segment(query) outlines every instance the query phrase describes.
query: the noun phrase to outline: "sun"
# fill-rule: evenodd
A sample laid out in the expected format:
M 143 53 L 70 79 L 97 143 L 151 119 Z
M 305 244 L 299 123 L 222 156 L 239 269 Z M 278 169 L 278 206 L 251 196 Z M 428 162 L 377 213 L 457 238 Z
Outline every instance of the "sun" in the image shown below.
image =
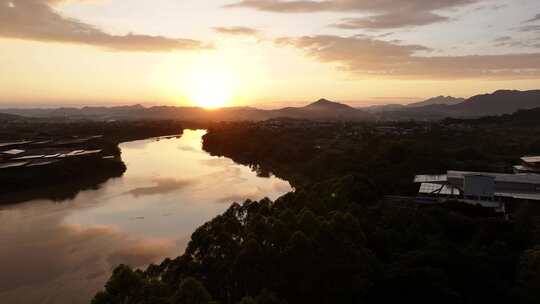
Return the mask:
M 229 105 L 232 101 L 234 93 L 234 78 L 230 70 L 222 65 L 210 62 L 194 67 L 188 78 L 186 89 L 187 96 L 190 101 L 198 106 L 208 109 L 214 109 L 223 107 Z

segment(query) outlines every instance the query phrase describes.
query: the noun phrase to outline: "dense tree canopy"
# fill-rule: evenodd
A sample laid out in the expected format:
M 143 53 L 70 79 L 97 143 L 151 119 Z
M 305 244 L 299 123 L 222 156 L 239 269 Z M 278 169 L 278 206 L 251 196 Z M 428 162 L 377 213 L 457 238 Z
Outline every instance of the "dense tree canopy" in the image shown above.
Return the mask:
M 185 254 L 175 259 L 151 266 L 145 271 L 132 271 L 122 266 L 115 271 L 104 292 L 97 295 L 94 303 L 123 303 L 126 298 L 132 303 L 205 303 L 210 300 L 203 288 L 219 303 L 363 303 L 395 302 L 440 303 L 469 303 L 480 302 L 501 303 L 513 302 L 525 295 L 538 299 L 535 289 L 540 273 L 538 266 L 538 249 L 526 251 L 536 240 L 521 235 L 521 225 L 531 225 L 526 217 L 509 223 L 502 218 L 479 216 L 475 206 L 453 204 L 418 208 L 415 204 L 366 199 L 365 190 L 361 195 L 344 189 L 365 188 L 366 181 L 353 175 L 287 194 L 274 202 L 267 199 L 256 202 L 248 201 L 241 205 L 233 204 L 226 212 L 200 227 L 193 235 Z M 185 286 L 192 286 L 194 295 L 184 296 Z M 537 208 L 530 208 L 528 214 L 539 215 Z M 198 302 L 179 301 L 186 298 L 196 298 Z M 535 229 L 540 228 L 537 223 L 533 223 Z
M 416 190 L 410 181 L 416 172 L 435 173 L 448 169 L 507 170 L 540 139 L 540 122 L 525 127 L 508 122 L 508 116 L 503 121 L 446 121 L 438 124 L 400 123 L 389 128 L 372 125 L 337 123 L 331 124 L 286 124 L 258 123 L 226 124 L 214 126 L 205 137 L 205 148 L 215 154 L 228 156 L 239 162 L 250 165 L 262 175 L 272 172 L 291 181 L 297 190 L 274 201 L 266 199 L 231 205 L 229 209 L 195 231 L 184 254 L 174 259 L 168 259 L 143 271 L 134 271 L 124 266 L 117 268 L 104 290 L 96 296 L 94 303 L 221 303 L 225 304 L 310 303 L 540 303 L 540 206 L 532 203 L 521 204 L 509 221 L 484 208 L 456 202 L 421 207 L 410 201 L 385 197 L 386 194 L 413 194 Z

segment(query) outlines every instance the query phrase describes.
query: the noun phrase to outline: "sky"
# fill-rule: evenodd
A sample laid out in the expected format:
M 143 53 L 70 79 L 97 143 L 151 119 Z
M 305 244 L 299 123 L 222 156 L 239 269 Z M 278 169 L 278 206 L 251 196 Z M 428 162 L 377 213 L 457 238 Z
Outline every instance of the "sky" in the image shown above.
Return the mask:
M 300 104 L 323 98 L 359 105 L 412 102 L 439 95 L 467 97 L 500 89 L 540 89 L 540 1 L 532 0 L 272 0 L 0 0 L 0 107 L 36 107 L 143 104 L 148 105 L 254 106 L 271 107 Z

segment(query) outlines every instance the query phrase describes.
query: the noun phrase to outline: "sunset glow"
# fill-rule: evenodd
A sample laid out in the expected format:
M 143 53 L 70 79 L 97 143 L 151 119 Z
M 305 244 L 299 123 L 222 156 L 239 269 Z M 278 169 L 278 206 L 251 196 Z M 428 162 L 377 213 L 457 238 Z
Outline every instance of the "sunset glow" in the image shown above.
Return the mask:
M 540 303 L 540 64 L 540 0 L 0 0 L 0 303 L 36 304 L 55 303 L 88 304 L 143 303 L 153 304 L 382 303 Z
M 186 94 L 189 100 L 194 104 L 203 108 L 212 109 L 223 107 L 229 105 L 232 100 L 234 92 L 233 83 L 233 75 L 228 71 L 220 67 L 209 65 L 196 67 L 195 69 L 188 77 L 186 85 Z
M 282 102 L 308 102 L 323 97 L 358 106 L 420 100 L 439 95 L 466 97 L 503 88 L 523 90 L 536 88 L 540 77 L 540 56 L 538 34 L 540 2 L 532 0 L 514 1 L 503 0 L 489 1 L 482 0 L 460 1 L 349 1 L 299 1 L 269 0 L 159 1 L 159 5 L 151 1 L 133 0 L 128 6 L 120 0 L 88 1 L 0 0 L 0 67 L 0 106 L 69 106 L 135 104 L 162 104 L 213 108 L 232 105 L 266 105 L 270 107 L 287 106 Z

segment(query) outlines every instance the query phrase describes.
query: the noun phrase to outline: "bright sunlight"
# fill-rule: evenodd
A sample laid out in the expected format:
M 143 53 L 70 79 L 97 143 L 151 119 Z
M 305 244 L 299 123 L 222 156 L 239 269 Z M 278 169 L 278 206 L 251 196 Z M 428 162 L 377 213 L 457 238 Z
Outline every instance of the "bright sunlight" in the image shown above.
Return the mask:
M 225 66 L 216 62 L 209 61 L 197 64 L 188 75 L 186 93 L 189 100 L 198 106 L 209 109 L 213 109 L 223 107 L 229 105 L 232 101 L 235 89 L 234 76 L 232 72 Z

